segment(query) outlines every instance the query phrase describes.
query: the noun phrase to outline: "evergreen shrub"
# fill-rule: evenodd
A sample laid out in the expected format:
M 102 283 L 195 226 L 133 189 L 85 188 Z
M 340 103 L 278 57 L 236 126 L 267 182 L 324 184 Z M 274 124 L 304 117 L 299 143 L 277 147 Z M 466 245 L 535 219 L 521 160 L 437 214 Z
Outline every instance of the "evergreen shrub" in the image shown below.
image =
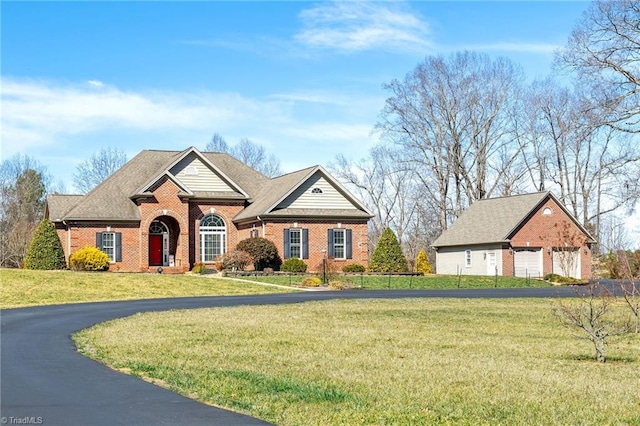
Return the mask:
M 289 258 L 284 261 L 281 267 L 281 271 L 297 273 L 302 273 L 307 271 L 307 264 L 299 258 Z
M 359 264 L 348 264 L 350 265 L 345 265 L 342 269 L 343 272 L 348 273 L 361 273 L 365 272 L 366 268 L 363 265 Z
M 279 270 L 282 261 L 278 253 L 278 251 L 274 243 L 266 238 L 256 237 L 243 240 L 238 243 L 235 250 L 245 251 L 253 258 L 255 269 L 261 271 L 267 268 L 271 268 L 274 270 Z
M 419 273 L 428 274 L 432 274 L 433 270 L 425 250 L 420 250 L 417 256 L 416 260 L 416 264 L 415 271 Z
M 390 228 L 386 228 L 381 235 L 372 255 L 369 265 L 369 270 L 372 272 L 408 272 L 408 265 L 396 236 Z
M 301 285 L 304 287 L 320 287 L 322 283 L 321 279 L 317 277 L 307 277 L 302 281 Z
M 75 252 L 70 257 L 69 262 L 71 270 L 80 271 L 107 271 L 110 265 L 110 261 L 107 254 L 95 247 L 91 246 L 85 246 L 85 247 Z
M 44 219 L 38 225 L 25 255 L 24 262 L 24 267 L 27 269 L 47 270 L 66 269 L 66 263 L 64 253 L 60 240 L 53 224 L 50 220 Z

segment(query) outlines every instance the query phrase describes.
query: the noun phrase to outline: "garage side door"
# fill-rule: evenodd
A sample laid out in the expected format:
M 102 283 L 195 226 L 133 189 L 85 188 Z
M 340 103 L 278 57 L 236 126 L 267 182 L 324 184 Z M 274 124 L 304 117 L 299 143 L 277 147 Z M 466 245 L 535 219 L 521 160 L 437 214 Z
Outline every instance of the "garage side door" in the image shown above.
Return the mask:
M 542 253 L 541 249 L 517 249 L 514 253 L 514 266 L 515 276 L 520 277 L 540 277 L 542 270 L 541 263 L 542 259 L 541 254 Z
M 581 274 L 580 255 L 579 250 L 553 250 L 553 273 L 563 276 L 581 279 Z

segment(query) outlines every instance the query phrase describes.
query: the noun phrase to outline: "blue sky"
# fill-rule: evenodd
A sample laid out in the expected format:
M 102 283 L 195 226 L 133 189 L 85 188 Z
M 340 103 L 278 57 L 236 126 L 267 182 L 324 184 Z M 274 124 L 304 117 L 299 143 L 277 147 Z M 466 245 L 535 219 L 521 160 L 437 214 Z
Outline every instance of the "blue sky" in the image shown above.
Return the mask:
M 588 2 L 211 2 L 37 2 L 1 2 L 2 131 L 2 159 L 19 152 L 37 158 L 70 192 L 74 190 L 71 177 L 78 163 L 107 146 L 121 148 L 130 158 L 143 149 L 184 149 L 192 145 L 202 150 L 215 131 L 222 134 L 231 145 L 246 137 L 262 145 L 279 158 L 285 173 L 315 164 L 327 165 L 338 154 L 360 159 L 378 140 L 371 132 L 387 95 L 382 84 L 401 78 L 428 55 L 447 54 L 466 49 L 509 58 L 521 65 L 529 79 L 545 77 L 551 70 L 554 49 L 562 46 Z

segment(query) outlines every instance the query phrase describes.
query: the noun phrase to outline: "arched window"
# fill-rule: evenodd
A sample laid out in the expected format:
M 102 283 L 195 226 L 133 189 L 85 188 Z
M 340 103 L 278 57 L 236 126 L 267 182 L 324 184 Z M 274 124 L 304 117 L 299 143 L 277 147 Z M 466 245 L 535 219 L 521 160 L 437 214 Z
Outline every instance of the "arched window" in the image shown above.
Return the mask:
M 206 262 L 211 262 L 226 252 L 226 227 L 223 219 L 216 215 L 212 214 L 204 217 L 200 222 L 200 241 L 201 261 Z
M 149 229 L 149 233 L 152 234 L 161 234 L 168 233 L 168 229 L 166 225 L 163 222 L 159 221 L 153 221 L 150 226 Z
M 313 188 L 311 192 L 313 193 L 311 194 L 322 194 L 323 192 L 321 188 L 317 187 L 316 187 L 314 188 Z

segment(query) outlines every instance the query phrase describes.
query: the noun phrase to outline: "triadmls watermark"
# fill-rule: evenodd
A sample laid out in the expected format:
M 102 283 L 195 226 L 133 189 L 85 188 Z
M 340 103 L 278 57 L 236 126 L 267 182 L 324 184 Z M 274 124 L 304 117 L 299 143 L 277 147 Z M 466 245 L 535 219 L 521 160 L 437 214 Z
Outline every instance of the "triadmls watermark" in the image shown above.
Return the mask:
M 40 416 L 28 416 L 16 417 L 11 416 L 7 417 L 0 417 L 0 423 L 4 425 L 4 424 L 13 425 L 39 425 L 44 423 L 44 418 Z

